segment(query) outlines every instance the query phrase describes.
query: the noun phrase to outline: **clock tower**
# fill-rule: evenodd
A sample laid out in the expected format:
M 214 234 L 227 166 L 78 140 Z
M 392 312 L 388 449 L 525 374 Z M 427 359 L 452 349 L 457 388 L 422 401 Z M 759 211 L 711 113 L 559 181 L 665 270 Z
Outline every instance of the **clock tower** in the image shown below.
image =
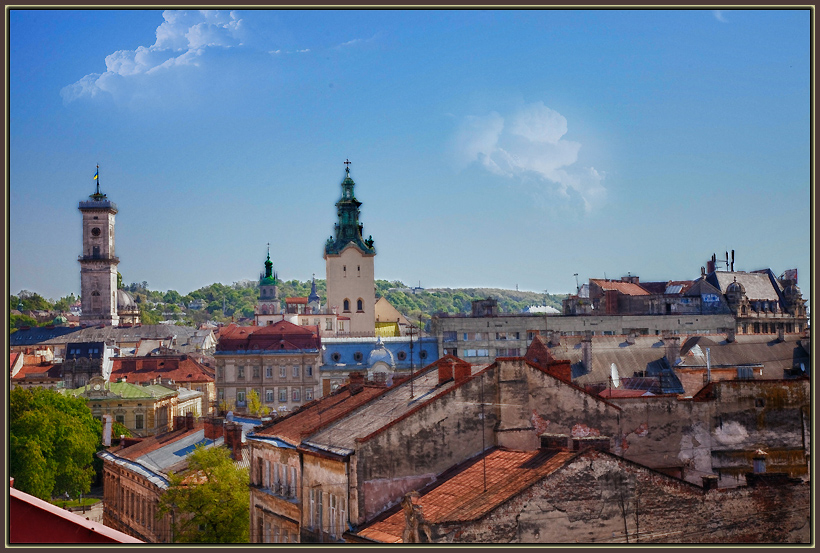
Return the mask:
M 100 192 L 98 167 L 94 177 L 96 184 L 96 192 L 88 197 L 91 199 L 79 202 L 79 209 L 82 214 L 83 253 L 79 258 L 81 269 L 81 292 L 82 312 L 80 318 L 80 324 L 117 326 L 119 322 L 117 311 L 117 273 L 118 259 L 115 255 L 115 238 L 114 234 L 115 216 L 118 211 L 116 204 L 107 199 L 106 195 Z

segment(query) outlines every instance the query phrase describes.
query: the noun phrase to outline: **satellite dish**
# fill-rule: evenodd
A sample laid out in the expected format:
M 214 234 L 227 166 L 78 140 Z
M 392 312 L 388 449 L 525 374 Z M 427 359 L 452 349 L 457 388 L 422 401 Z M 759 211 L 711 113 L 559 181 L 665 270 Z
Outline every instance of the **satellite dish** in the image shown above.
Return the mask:
M 619 373 L 617 367 L 615 363 L 611 363 L 611 374 L 612 382 L 615 387 L 619 387 L 620 383 Z

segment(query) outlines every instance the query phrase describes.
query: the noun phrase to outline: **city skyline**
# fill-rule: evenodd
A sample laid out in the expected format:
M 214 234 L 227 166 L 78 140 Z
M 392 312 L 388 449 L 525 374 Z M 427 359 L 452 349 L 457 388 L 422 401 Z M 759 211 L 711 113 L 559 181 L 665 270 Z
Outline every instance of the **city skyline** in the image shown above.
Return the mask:
M 124 283 L 147 281 L 152 289 L 189 292 L 213 283 L 258 278 L 270 243 L 274 269 L 282 280 L 324 278 L 322 247 L 333 231 L 345 162 L 349 158 L 365 234 L 376 241 L 375 278 L 426 287 L 488 287 L 572 294 L 577 279 L 638 275 L 643 280 L 695 280 L 711 255 L 735 250 L 735 270 L 797 269 L 804 298 L 810 298 L 811 16 L 809 10 L 740 10 L 303 11 L 11 10 L 9 14 L 9 292 L 27 289 L 55 299 L 80 290 L 81 217 L 76 205 L 94 191 L 98 163 L 101 191 L 117 204 L 116 251 Z

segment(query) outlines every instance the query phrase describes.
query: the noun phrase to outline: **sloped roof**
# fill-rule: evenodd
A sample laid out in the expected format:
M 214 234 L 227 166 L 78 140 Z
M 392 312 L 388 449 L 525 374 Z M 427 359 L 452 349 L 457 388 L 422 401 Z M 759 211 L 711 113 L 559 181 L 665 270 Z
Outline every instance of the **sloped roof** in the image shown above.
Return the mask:
M 424 519 L 433 524 L 465 522 L 477 520 L 513 497 L 567 464 L 582 453 L 556 450 L 514 451 L 499 447 L 490 450 L 442 474 L 436 482 L 422 491 L 414 503 L 420 506 Z M 384 542 L 399 543 L 405 527 L 405 513 L 397 506 L 387 518 L 377 521 L 359 531 L 357 535 Z
M 709 349 L 711 367 L 762 366 L 763 370 L 762 379 L 783 379 L 783 371 L 803 364 L 807 371 L 811 371 L 811 355 L 804 347 L 802 338 L 798 335 L 785 335 L 783 342 L 778 341 L 776 335 L 737 335 L 732 343 L 712 337 L 702 336 L 692 336 L 681 345 L 681 358 L 683 362 L 675 368 L 706 368 L 706 349 Z
M 216 348 L 217 353 L 229 351 L 284 350 L 318 350 L 321 345 L 321 340 L 314 326 L 303 327 L 284 320 L 280 320 L 272 324 L 264 326 L 240 326 L 233 324 L 221 330 Z
M 328 424 L 343 416 L 386 391 L 384 387 L 373 386 L 365 384 L 361 391 L 354 394 L 350 393 L 349 385 L 343 386 L 333 393 L 320 399 L 304 405 L 301 409 L 279 420 L 273 424 L 258 431 L 253 435 L 280 439 L 294 446 L 299 445 L 302 439 L 303 434 L 316 432 Z
M 20 346 L 33 345 L 43 343 L 49 343 L 53 340 L 58 340 L 58 343 L 64 343 L 70 339 L 77 339 L 73 336 L 72 338 L 60 340 L 60 338 L 67 335 L 75 335 L 80 329 L 76 327 L 54 327 L 50 328 L 44 327 L 33 327 L 28 329 L 19 329 L 9 335 L 9 346 Z
M 134 357 L 114 357 L 111 378 L 115 380 L 125 376 L 128 382 L 137 383 L 152 381 L 157 378 L 170 379 L 176 382 L 214 382 L 213 372 L 192 358 L 186 355 L 170 355 L 166 356 Z
M 111 382 L 106 385 L 106 389 L 110 391 L 111 395 L 99 399 L 104 400 L 112 400 L 118 397 L 125 399 L 160 399 L 178 394 L 178 392 L 161 385 L 153 385 L 143 386 L 125 382 Z M 65 390 L 66 393 L 78 397 L 87 398 L 88 387 L 84 386 L 78 388 Z
M 646 282 L 641 282 L 640 286 L 649 292 L 653 294 L 678 295 L 685 294 L 693 284 L 693 281 L 689 280 L 680 280 L 678 281 Z
M 709 280 L 716 281 L 721 292 L 725 294 L 727 287 L 736 280 L 744 287 L 747 298 L 751 301 L 759 300 L 766 301 L 775 301 L 779 299 L 779 294 L 775 289 L 767 273 L 727 272 L 716 271 L 708 276 Z
M 603 291 L 615 290 L 625 295 L 639 296 L 650 295 L 650 293 L 638 284 L 620 281 L 613 281 L 601 279 L 590 279 L 590 283 L 596 283 Z
M 15 380 L 23 380 L 29 378 L 43 379 L 44 378 L 56 380 L 60 380 L 61 376 L 61 365 L 55 365 L 51 363 L 46 363 L 44 364 L 39 363 L 35 364 L 24 364 L 12 379 Z

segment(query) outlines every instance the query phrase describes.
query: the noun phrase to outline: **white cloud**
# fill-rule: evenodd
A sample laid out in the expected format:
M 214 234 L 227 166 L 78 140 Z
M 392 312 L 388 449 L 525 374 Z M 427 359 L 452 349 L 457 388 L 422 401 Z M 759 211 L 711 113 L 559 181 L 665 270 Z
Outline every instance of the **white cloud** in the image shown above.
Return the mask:
M 581 144 L 563 138 L 568 129 L 567 120 L 559 113 L 547 107 L 541 101 L 524 106 L 505 118 L 495 111 L 483 116 L 470 115 L 463 119 L 453 140 L 454 151 L 458 164 L 463 168 L 475 162 L 496 175 L 528 182 L 534 179 L 546 186 L 557 197 L 566 201 L 577 201 L 584 212 L 590 212 L 605 200 L 606 190 L 603 184 L 604 174 L 591 167 L 582 167 L 577 165 Z
M 713 10 L 713 14 L 715 18 L 719 21 L 724 23 L 728 21 L 724 18 L 724 14 L 722 10 Z
M 119 50 L 105 57 L 106 72 L 86 75 L 76 82 L 63 88 L 60 92 L 65 104 L 84 97 L 96 97 L 101 91 L 113 95 L 127 90 L 130 84 L 133 88 L 144 87 L 148 78 L 161 78 L 176 67 L 187 66 L 200 67 L 202 56 L 210 49 L 222 49 L 242 46 L 242 20 L 237 18 L 236 13 L 212 10 L 190 11 L 165 10 L 163 14 L 164 22 L 156 29 L 156 42 L 150 46 L 140 46 L 133 50 Z

